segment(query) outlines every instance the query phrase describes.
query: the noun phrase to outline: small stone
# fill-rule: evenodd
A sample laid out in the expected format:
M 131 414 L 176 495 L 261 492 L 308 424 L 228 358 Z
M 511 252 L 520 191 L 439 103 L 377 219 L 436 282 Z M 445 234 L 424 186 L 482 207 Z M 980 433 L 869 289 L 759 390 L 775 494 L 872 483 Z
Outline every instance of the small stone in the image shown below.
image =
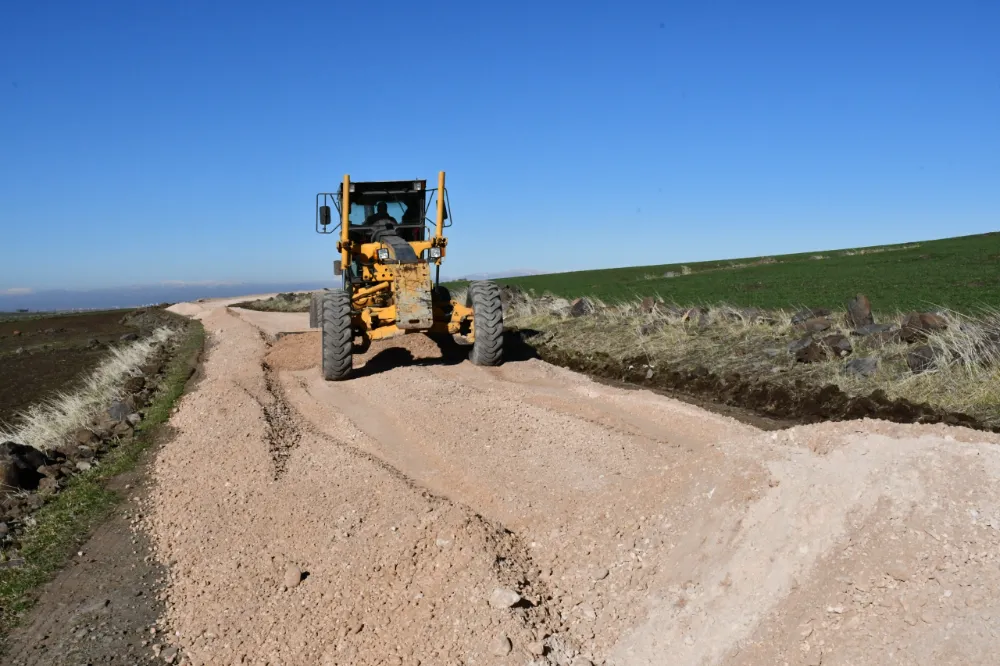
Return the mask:
M 572 662 L 572 666 L 594 666 L 592 661 L 583 657 L 579 657 Z
M 86 472 L 92 468 L 92 463 L 85 461 L 80 461 L 76 463 L 76 469 L 81 472 Z
M 490 653 L 495 656 L 505 656 L 511 652 L 512 648 L 512 644 L 509 638 L 505 635 L 500 634 L 490 644 L 489 649 Z
M 131 412 L 131 411 L 126 404 L 120 401 L 114 401 L 107 411 L 108 416 L 113 420 L 119 422 L 124 421 Z
M 516 592 L 508 589 L 496 588 L 492 593 L 489 602 L 490 606 L 497 609 L 509 608 L 521 601 L 522 597 Z
M 685 637 L 684 641 L 685 645 L 690 646 L 694 645 L 695 641 L 693 637 L 689 635 Z
M 294 565 L 289 565 L 284 574 L 283 583 L 286 588 L 291 589 L 299 585 L 302 579 L 302 573 L 300 569 Z
M 885 573 L 892 578 L 901 582 L 905 582 L 909 580 L 911 576 L 908 570 L 902 565 L 898 563 L 893 563 L 886 567 Z
M 178 650 L 173 647 L 168 647 L 161 652 L 161 658 L 168 664 L 173 664 L 178 655 Z
M 598 568 L 593 575 L 593 580 L 598 581 L 602 580 L 608 577 L 610 571 L 606 568 Z
M 1 537 L 5 536 L 8 532 L 9 530 L 8 525 L 4 522 L 0 522 L 0 537 Z
M 538 656 L 542 656 L 545 652 L 545 648 L 544 644 L 540 641 L 535 641 L 528 643 L 526 647 L 529 653 Z
M 141 417 L 138 413 L 134 413 L 126 416 L 126 422 L 134 427 L 138 425 L 141 421 Z

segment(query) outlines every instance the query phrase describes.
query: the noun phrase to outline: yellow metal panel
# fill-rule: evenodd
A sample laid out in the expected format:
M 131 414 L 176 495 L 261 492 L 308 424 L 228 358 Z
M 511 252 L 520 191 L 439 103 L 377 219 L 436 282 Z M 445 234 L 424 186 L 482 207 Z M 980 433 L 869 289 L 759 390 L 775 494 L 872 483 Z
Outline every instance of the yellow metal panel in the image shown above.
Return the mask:
M 445 208 L 444 204 L 445 186 L 445 172 L 442 170 L 439 174 L 437 196 L 437 213 L 436 238 L 440 239 L 443 234 L 444 212 Z
M 350 199 L 350 176 L 345 174 L 343 181 L 341 221 L 341 266 L 345 271 L 350 261 L 347 245 L 349 240 L 349 221 Z

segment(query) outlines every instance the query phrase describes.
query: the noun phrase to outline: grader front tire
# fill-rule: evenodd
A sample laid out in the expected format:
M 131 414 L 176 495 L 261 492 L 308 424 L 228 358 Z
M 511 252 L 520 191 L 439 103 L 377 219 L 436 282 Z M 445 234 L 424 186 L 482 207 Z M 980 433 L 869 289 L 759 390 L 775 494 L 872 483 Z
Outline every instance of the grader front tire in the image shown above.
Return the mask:
M 468 290 L 468 304 L 473 308 L 473 313 L 475 337 L 470 357 L 473 364 L 484 366 L 495 366 L 501 362 L 503 349 L 503 313 L 499 287 L 493 282 L 472 282 Z
M 322 369 L 324 378 L 329 381 L 342 380 L 348 378 L 352 370 L 353 334 L 351 315 L 351 297 L 346 291 L 331 291 L 322 295 L 318 307 L 322 336 Z

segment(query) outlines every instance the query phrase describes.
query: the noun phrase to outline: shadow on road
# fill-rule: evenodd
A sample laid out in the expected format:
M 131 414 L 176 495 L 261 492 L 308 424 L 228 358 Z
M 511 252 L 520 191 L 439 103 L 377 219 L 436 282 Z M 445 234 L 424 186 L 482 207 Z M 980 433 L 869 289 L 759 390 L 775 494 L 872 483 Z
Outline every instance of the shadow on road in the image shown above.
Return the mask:
M 361 367 L 354 370 L 353 377 L 360 377 L 376 375 L 396 368 L 409 366 L 420 367 L 457 365 L 467 361 L 472 348 L 468 345 L 460 345 L 449 335 L 427 335 L 440 349 L 440 357 L 432 358 L 415 358 L 410 350 L 403 347 L 391 347 L 378 352 Z M 524 341 L 525 336 L 517 332 L 505 332 L 503 362 L 505 364 L 520 362 L 539 357 L 534 349 Z

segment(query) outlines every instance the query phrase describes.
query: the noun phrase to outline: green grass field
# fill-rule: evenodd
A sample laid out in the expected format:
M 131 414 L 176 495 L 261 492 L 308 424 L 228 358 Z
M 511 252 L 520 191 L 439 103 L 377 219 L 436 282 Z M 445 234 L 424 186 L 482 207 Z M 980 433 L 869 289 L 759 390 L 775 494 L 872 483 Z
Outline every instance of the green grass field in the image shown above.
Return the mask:
M 589 295 L 613 304 L 653 295 L 682 306 L 720 303 L 767 308 L 842 307 L 847 299 L 858 292 L 866 293 L 877 310 L 911 310 L 944 307 L 967 313 L 1000 306 L 1000 233 L 995 233 L 897 245 L 733 260 L 595 270 L 501 279 L 497 282 L 571 298 Z M 664 277 L 669 272 L 677 275 Z

